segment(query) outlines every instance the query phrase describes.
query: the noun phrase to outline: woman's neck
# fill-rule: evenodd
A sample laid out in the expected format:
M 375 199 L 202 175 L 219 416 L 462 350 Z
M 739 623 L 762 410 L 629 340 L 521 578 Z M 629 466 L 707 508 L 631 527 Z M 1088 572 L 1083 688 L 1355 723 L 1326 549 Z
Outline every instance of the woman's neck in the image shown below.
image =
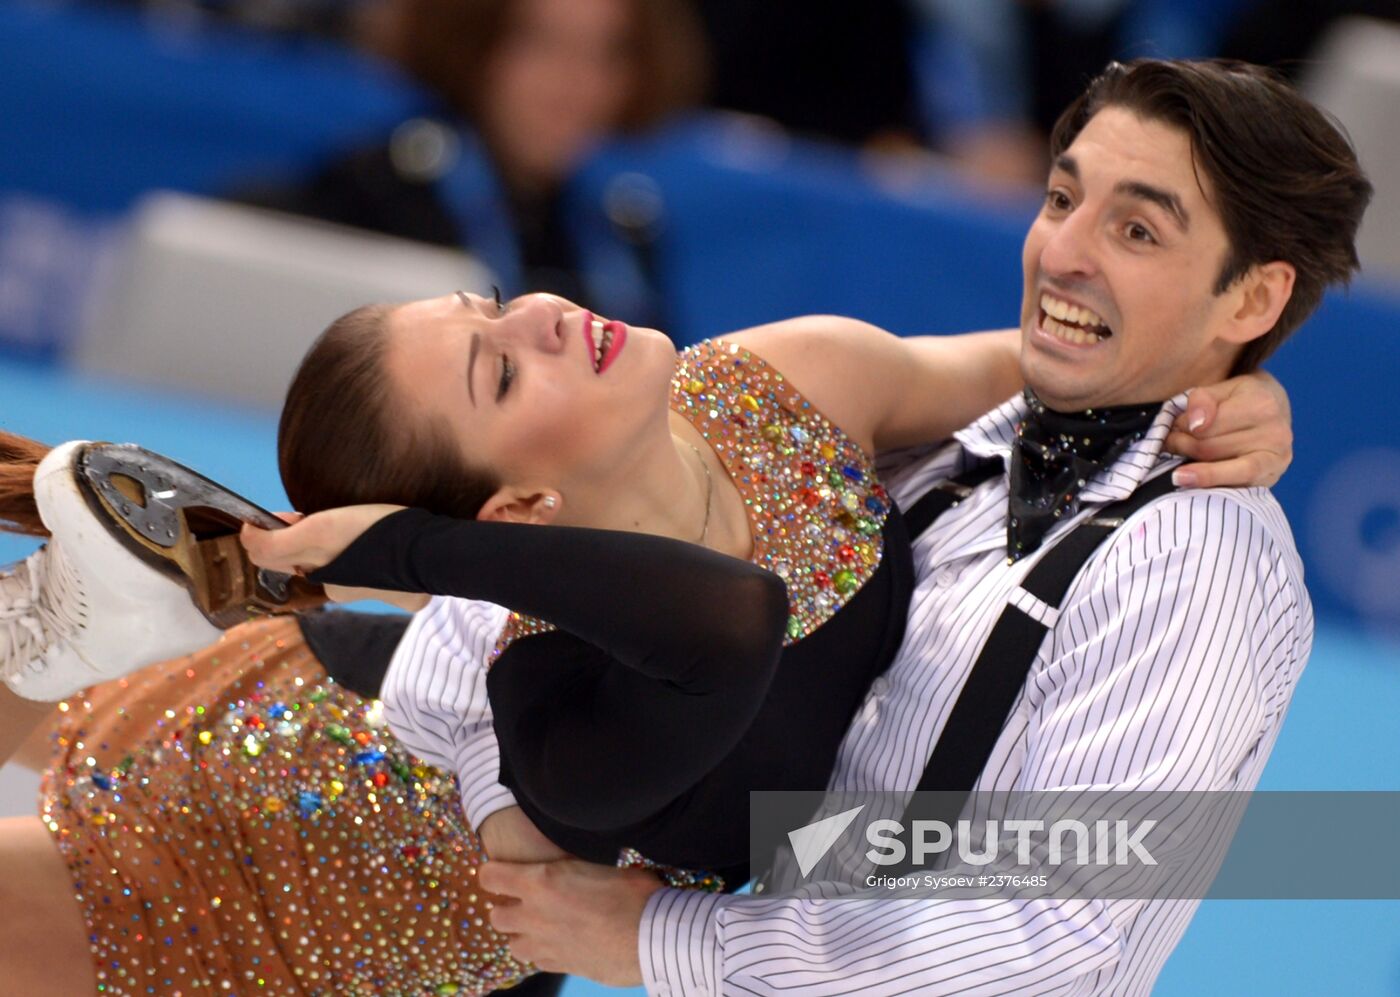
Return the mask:
M 744 502 L 712 448 L 683 417 L 670 412 L 665 434 L 660 433 L 624 468 L 610 477 L 612 481 L 625 483 L 596 486 L 593 495 L 582 489 L 565 499 L 572 508 L 568 519 L 575 524 L 607 529 L 649 533 L 704 545 L 717 551 L 747 560 L 753 548 Z

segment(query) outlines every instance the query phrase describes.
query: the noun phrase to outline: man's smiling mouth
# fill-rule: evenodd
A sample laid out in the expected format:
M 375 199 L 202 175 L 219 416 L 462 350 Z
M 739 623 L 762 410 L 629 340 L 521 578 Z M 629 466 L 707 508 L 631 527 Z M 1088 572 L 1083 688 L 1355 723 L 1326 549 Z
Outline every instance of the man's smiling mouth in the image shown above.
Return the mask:
M 1111 337 L 1112 331 L 1100 316 L 1087 308 L 1062 300 L 1044 291 L 1040 300 L 1040 326 L 1046 333 L 1064 342 L 1075 345 L 1088 345 Z

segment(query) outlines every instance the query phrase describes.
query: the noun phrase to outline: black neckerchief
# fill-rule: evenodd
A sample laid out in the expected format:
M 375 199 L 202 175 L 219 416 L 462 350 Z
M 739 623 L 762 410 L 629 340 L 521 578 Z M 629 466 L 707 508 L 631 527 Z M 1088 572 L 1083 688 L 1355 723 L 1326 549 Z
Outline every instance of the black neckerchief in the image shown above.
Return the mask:
M 1057 521 L 1078 512 L 1078 496 L 1088 481 L 1113 462 L 1131 445 L 1142 438 L 1162 408 L 1162 402 L 1061 413 L 1048 408 L 1029 387 L 1023 393 L 1031 411 L 1019 426 L 1010 461 L 1010 492 L 1006 548 L 1011 562 L 1038 550 L 1044 537 Z

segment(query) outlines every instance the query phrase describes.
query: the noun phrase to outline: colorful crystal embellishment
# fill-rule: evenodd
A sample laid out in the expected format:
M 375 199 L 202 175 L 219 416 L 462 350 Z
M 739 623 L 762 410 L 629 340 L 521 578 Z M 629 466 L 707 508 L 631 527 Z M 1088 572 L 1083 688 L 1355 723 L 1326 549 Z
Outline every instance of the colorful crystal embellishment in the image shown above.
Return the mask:
M 830 422 L 777 370 L 739 345 L 712 339 L 681 352 L 672 381 L 671 408 L 686 418 L 713 448 L 745 502 L 753 537 L 752 561 L 777 573 L 787 585 L 790 609 L 785 642 L 794 643 L 816 630 L 856 594 L 879 566 L 883 551 L 882 531 L 891 499 L 876 477 L 871 456 Z M 497 645 L 493 659 L 516 639 L 554 629 L 550 624 L 512 613 Z

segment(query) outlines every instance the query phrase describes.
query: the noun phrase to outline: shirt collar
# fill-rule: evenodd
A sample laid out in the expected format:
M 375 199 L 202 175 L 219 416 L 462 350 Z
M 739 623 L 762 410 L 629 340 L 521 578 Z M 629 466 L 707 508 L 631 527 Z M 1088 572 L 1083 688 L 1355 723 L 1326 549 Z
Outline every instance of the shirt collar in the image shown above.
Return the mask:
M 1111 465 L 1092 478 L 1080 494 L 1080 503 L 1103 503 L 1124 500 L 1144 481 L 1152 470 L 1163 462 L 1178 459 L 1164 451 L 1165 441 L 1176 418 L 1185 410 L 1187 394 L 1183 392 L 1165 402 L 1142 439 L 1134 443 Z M 1029 408 L 1022 394 L 1018 394 L 953 435 L 966 453 L 978 458 L 1000 458 L 1005 462 L 1011 455 L 1018 425 L 1029 415 Z

